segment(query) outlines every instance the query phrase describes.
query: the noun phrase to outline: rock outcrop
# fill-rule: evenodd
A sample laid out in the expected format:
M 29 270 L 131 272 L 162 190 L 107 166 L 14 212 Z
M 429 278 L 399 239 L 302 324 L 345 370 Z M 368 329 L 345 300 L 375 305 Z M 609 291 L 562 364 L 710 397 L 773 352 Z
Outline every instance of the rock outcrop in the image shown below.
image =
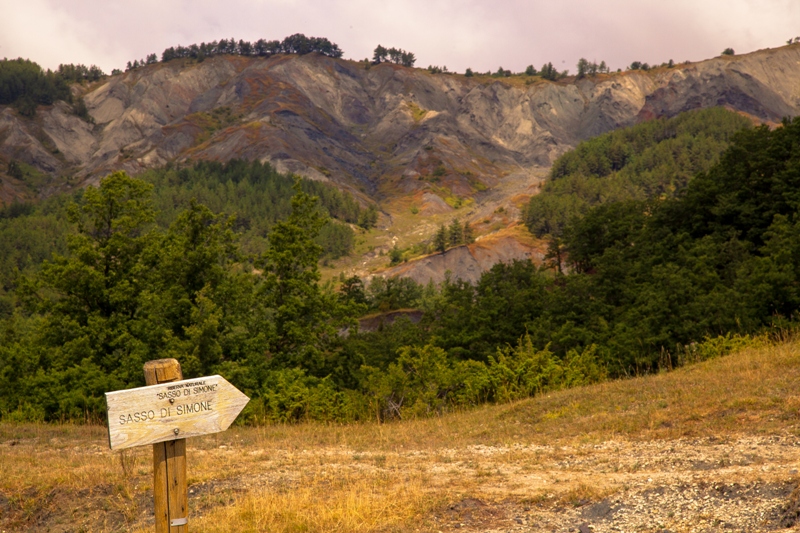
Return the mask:
M 497 263 L 510 263 L 516 260 L 522 261 L 530 259 L 536 262 L 542 262 L 545 253 L 540 247 L 527 243 L 511 234 L 506 234 L 477 240 L 477 242 L 452 248 L 442 253 L 438 253 L 384 270 L 379 275 L 386 277 L 408 277 L 423 285 L 432 282 L 439 285 L 449 275 L 453 280 L 459 279 L 472 283 L 477 282 L 483 273 Z

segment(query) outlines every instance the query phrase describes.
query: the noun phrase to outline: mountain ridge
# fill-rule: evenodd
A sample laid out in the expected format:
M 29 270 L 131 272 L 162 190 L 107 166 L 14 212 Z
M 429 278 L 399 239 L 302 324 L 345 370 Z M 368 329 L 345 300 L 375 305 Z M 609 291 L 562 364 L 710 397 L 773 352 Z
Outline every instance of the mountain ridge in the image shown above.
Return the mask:
M 618 127 L 695 108 L 723 106 L 748 114 L 762 122 L 776 122 L 800 111 L 800 46 L 790 46 L 647 71 L 628 71 L 553 83 L 533 77 L 492 78 L 430 73 L 425 70 L 384 63 L 366 68 L 366 64 L 318 55 L 278 55 L 267 58 L 216 56 L 199 63 L 182 59 L 150 65 L 72 89 L 83 97 L 94 125 L 77 117 L 63 103 L 41 108 L 35 121 L 22 118 L 9 107 L 0 108 L 0 160 L 19 160 L 52 177 L 69 176 L 74 184 L 93 183 L 110 171 L 121 168 L 133 174 L 155 166 L 192 159 L 258 159 L 313 179 L 330 180 L 362 196 L 384 201 L 423 190 L 447 189 L 455 196 L 468 197 L 493 186 L 514 170 L 549 166 L 556 157 L 580 141 Z M 5 191 L 4 202 L 20 195 Z M 5 189 L 9 184 L 8 176 L 2 176 Z

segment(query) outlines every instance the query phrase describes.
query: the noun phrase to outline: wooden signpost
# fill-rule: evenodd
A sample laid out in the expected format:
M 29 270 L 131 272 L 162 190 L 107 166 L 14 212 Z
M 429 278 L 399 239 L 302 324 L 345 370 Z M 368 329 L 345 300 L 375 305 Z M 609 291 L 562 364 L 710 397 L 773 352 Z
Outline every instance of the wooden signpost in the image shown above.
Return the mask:
M 219 375 L 187 380 L 183 380 L 180 365 L 176 359 L 164 359 L 149 362 L 144 365 L 145 380 L 148 386 L 106 393 L 108 412 L 109 443 L 112 450 L 152 444 L 154 464 L 154 489 L 156 533 L 188 533 L 188 490 L 186 472 L 186 438 L 223 431 L 227 429 L 250 399 Z

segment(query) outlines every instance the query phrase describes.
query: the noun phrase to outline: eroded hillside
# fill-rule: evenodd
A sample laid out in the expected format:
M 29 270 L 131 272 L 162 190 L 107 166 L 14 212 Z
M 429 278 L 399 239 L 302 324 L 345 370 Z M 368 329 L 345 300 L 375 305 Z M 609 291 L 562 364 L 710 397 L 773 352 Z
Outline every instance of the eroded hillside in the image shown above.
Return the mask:
M 152 65 L 108 78 L 82 90 L 94 125 L 71 114 L 63 104 L 40 109 L 37 119 L 29 122 L 7 107 L 0 112 L 0 158 L 25 162 L 48 174 L 92 179 L 119 167 L 134 173 L 150 167 L 189 158 L 231 159 L 236 157 L 272 161 L 277 167 L 319 179 L 329 179 L 381 199 L 428 189 L 445 189 L 457 196 L 466 196 L 495 185 L 511 170 L 549 165 L 554 158 L 581 140 L 645 118 L 672 115 L 688 109 L 721 105 L 745 112 L 763 121 L 777 121 L 800 110 L 800 45 L 649 71 L 631 71 L 556 83 L 532 77 L 494 78 L 432 73 L 385 63 L 366 69 L 364 64 L 316 55 L 280 55 L 267 58 L 220 56 L 196 63 L 180 60 Z
M 0 201 L 24 200 L 95 182 L 103 175 L 120 168 L 134 174 L 151 167 L 194 159 L 226 160 L 240 158 L 269 162 L 279 170 L 335 183 L 364 199 L 379 200 L 385 215 L 381 225 L 388 233 L 371 250 L 388 250 L 394 241 L 431 236 L 419 229 L 456 216 L 477 226 L 479 234 L 496 230 L 515 219 L 516 208 L 538 189 L 546 169 L 555 158 L 588 137 L 653 117 L 672 116 L 689 109 L 723 105 L 769 123 L 800 112 L 800 44 L 738 56 L 723 56 L 698 63 L 551 82 L 528 76 L 501 78 L 440 74 L 386 63 L 375 66 L 317 55 L 278 55 L 267 58 L 217 56 L 204 61 L 178 60 L 141 67 L 73 90 L 84 98 L 91 121 L 78 118 L 64 102 L 39 109 L 34 119 L 23 118 L 11 107 L 0 108 Z M 27 172 L 11 175 L 9 162 L 23 163 Z M 382 262 L 367 260 L 360 265 L 372 269 Z M 410 209 L 418 217 L 404 225 Z

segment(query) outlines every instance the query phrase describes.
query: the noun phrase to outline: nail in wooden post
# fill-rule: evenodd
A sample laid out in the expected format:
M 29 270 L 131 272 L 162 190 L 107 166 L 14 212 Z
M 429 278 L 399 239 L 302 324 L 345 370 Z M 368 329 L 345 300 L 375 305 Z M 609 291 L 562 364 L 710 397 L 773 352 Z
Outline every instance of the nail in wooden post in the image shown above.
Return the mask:
M 155 533 L 188 533 L 188 489 L 186 471 L 186 439 L 178 439 L 170 441 L 153 444 L 155 523 Z M 183 380 L 179 362 L 173 358 L 145 362 L 144 369 L 146 384 L 152 385 Z

